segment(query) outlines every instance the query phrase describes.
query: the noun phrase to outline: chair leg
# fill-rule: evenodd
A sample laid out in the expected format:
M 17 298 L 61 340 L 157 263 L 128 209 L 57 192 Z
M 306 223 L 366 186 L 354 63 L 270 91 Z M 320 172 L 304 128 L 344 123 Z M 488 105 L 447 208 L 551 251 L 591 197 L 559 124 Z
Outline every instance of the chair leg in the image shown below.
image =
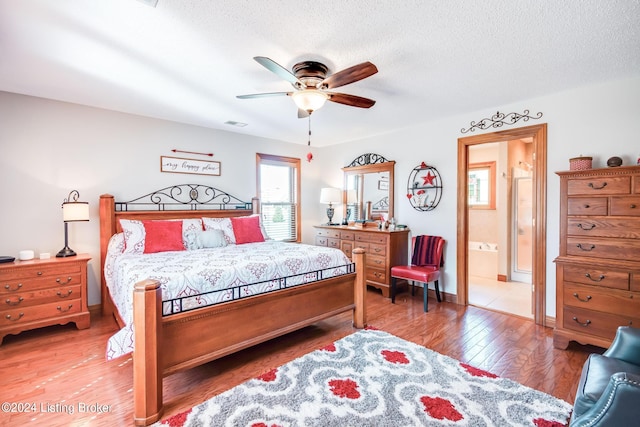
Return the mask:
M 391 287 L 390 291 L 391 301 L 394 305 L 395 304 L 396 288 L 396 279 L 397 278 L 393 277 L 391 279 Z
M 442 302 L 440 293 L 438 280 L 435 280 L 434 284 L 435 288 L 436 295 L 437 299 L 438 302 Z
M 407 281 L 410 282 L 411 286 L 411 295 L 414 296 L 415 296 L 415 282 L 413 281 Z
M 423 283 L 423 296 L 424 312 L 428 312 L 428 283 Z

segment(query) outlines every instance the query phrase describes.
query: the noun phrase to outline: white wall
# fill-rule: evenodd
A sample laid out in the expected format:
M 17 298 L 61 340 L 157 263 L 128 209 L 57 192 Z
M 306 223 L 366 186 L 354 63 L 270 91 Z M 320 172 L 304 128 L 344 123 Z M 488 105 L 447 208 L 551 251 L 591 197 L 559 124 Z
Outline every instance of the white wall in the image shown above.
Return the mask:
M 499 112 L 543 112 L 543 119 L 518 123 L 515 127 L 548 122 L 547 314 L 555 317 L 555 271 L 553 260 L 558 254 L 559 181 L 554 171 L 568 169 L 568 159 L 582 154 L 594 156 L 594 167 L 604 167 L 608 158 L 615 155 L 622 157 L 625 165 L 634 163 L 640 152 L 639 138 L 635 126 L 640 116 L 640 78 L 587 87 L 439 120 L 364 140 L 323 148 L 311 148 L 315 158 L 310 164 L 306 160 L 307 146 L 257 138 L 42 99 L 0 92 L 0 167 L 3 183 L 0 187 L 2 206 L 0 254 L 14 256 L 22 249 L 56 253 L 63 245 L 63 228 L 60 205 L 71 189 L 79 190 L 82 200 L 91 202 L 91 222 L 70 224 L 70 246 L 77 251 L 90 253 L 93 257 L 89 282 L 89 304 L 99 303 L 99 254 L 98 199 L 100 194 L 111 192 L 119 199 L 126 200 L 165 186 L 189 182 L 209 184 L 248 200 L 255 194 L 255 152 L 303 158 L 302 176 L 303 242 L 313 242 L 313 225 L 325 221 L 325 206 L 318 203 L 320 188 L 326 186 L 342 187 L 342 168 L 362 153 L 374 152 L 396 161 L 395 177 L 396 217 L 400 223 L 410 225 L 413 234 L 440 234 L 448 241 L 443 282 L 446 293 L 456 293 L 457 140 L 472 122 Z M 408 174 L 422 161 L 437 168 L 443 180 L 443 199 L 434 211 L 423 212 L 413 210 L 405 196 Z M 159 156 L 171 154 L 172 148 L 216 153 L 214 159 L 222 163 L 221 177 L 200 177 L 159 172 Z M 340 221 L 342 210 L 339 206 L 333 221 Z

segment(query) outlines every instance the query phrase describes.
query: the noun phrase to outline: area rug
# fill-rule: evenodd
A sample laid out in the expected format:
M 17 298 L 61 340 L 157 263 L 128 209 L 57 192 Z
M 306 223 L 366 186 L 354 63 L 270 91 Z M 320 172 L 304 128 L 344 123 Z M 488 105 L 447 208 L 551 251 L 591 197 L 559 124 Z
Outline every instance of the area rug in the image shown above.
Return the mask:
M 549 395 L 468 365 L 382 331 L 367 329 L 355 333 L 235 387 L 187 411 L 160 422 L 156 426 L 186 427 L 203 426 L 280 427 L 309 426 L 373 426 L 377 427 L 424 426 L 518 426 L 558 427 L 567 425 L 572 405 Z

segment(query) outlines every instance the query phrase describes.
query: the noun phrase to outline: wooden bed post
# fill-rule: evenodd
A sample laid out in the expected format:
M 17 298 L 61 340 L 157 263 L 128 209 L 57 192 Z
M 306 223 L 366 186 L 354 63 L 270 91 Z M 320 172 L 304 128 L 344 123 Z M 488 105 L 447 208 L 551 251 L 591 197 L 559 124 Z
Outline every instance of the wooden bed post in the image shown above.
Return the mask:
M 100 228 L 100 255 L 101 263 L 100 267 L 101 287 L 101 303 L 103 315 L 111 315 L 113 312 L 113 308 L 107 296 L 107 290 L 104 275 L 104 265 L 106 257 L 108 244 L 110 239 L 116 230 L 115 217 L 115 204 L 114 197 L 109 194 L 104 194 L 100 196 L 99 209 L 101 225 Z
M 160 350 L 162 346 L 162 311 L 161 289 L 158 282 L 153 280 L 145 280 L 135 284 L 133 303 L 134 307 L 134 346 L 133 359 L 134 375 L 133 382 L 134 404 L 134 419 L 135 425 L 148 425 L 159 420 L 163 413 L 162 386 L 163 369 Z
M 354 285 L 354 299 L 355 307 L 353 317 L 353 323 L 356 328 L 361 329 L 366 327 L 366 287 L 365 264 L 365 251 L 361 248 L 357 248 L 352 251 L 353 259 L 355 263 L 356 273 L 356 277 Z

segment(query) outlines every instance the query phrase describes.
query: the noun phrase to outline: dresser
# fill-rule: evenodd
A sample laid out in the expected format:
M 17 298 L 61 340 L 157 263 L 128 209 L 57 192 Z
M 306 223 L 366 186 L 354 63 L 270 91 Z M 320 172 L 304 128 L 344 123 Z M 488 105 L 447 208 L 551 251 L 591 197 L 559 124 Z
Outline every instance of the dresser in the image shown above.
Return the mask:
M 376 227 L 367 227 L 363 228 L 346 226 L 315 226 L 316 232 L 314 245 L 331 247 L 340 249 L 351 259 L 352 250 L 356 248 L 363 248 L 366 252 L 366 279 L 367 285 L 380 289 L 384 297 L 390 297 L 390 268 L 397 265 L 407 265 L 408 259 L 408 241 L 409 229 L 391 231 L 387 230 L 381 230 Z
M 44 326 L 74 322 L 79 330 L 90 327 L 90 316 L 87 303 L 87 264 L 91 257 L 86 254 L 80 254 L 76 256 L 43 260 L 17 261 L 0 265 L 0 345 L 4 336 Z
M 561 186 L 560 217 L 560 240 L 559 255 L 556 259 L 556 326 L 554 332 L 554 347 L 565 349 L 571 340 L 584 344 L 591 344 L 602 347 L 609 347 L 618 326 L 625 325 L 640 327 L 640 165 L 592 170 L 559 172 Z

